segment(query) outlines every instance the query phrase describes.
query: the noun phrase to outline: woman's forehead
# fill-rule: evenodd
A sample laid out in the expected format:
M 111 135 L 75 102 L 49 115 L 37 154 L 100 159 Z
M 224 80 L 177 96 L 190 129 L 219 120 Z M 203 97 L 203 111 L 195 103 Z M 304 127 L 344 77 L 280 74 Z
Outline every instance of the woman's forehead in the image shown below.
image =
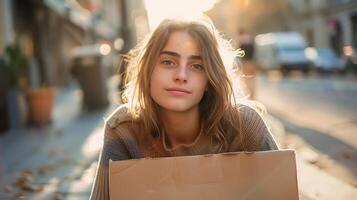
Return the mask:
M 174 52 L 180 55 L 199 56 L 203 56 L 201 55 L 202 51 L 200 45 L 196 38 L 195 39 L 192 35 L 185 31 L 175 31 L 169 35 L 168 39 L 166 43 L 160 53 L 165 52 Z

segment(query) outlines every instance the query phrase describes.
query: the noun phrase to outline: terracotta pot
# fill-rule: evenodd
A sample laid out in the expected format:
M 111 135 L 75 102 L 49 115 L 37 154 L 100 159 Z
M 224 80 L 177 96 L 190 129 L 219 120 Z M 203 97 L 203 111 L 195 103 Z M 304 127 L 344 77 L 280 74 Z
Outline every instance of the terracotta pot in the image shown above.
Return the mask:
M 54 93 L 53 88 L 39 88 L 37 89 L 32 89 L 27 92 L 28 112 L 29 122 L 36 125 L 44 125 L 50 122 L 51 120 L 52 110 L 54 98 Z

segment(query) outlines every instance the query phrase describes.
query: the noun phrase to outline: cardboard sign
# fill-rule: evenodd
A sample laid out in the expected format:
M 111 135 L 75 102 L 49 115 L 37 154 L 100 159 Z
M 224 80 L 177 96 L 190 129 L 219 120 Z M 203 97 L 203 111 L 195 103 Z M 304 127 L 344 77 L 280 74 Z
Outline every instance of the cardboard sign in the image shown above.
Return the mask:
M 258 199 L 291 200 L 298 199 L 298 192 L 296 168 L 295 153 L 291 150 L 284 150 L 280 151 L 248 152 L 216 154 L 193 156 L 158 158 L 148 158 L 120 161 L 110 161 L 109 172 L 110 170 L 109 182 L 110 199 L 117 200 L 157 200 L 161 199 L 166 200 L 217 200 Z

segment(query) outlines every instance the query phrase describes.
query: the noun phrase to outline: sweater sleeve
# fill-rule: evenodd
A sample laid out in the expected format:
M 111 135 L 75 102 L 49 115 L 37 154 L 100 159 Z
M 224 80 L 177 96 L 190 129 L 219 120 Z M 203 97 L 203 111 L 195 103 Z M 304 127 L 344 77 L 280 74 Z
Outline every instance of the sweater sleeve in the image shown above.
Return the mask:
M 90 197 L 91 200 L 109 200 L 109 160 L 122 160 L 129 159 L 130 157 L 129 153 L 124 141 L 116 134 L 115 134 L 113 129 L 106 123 L 104 133 L 104 141 L 102 150 L 100 154 L 97 170 L 93 185 L 92 190 Z
M 242 118 L 243 122 L 242 123 L 242 128 L 245 134 L 247 139 L 251 141 L 253 140 L 256 141 L 251 143 L 258 143 L 258 146 L 255 148 L 260 151 L 277 150 L 279 149 L 277 144 L 274 138 L 266 124 L 260 115 L 253 109 L 247 106 L 245 106 L 241 108 Z

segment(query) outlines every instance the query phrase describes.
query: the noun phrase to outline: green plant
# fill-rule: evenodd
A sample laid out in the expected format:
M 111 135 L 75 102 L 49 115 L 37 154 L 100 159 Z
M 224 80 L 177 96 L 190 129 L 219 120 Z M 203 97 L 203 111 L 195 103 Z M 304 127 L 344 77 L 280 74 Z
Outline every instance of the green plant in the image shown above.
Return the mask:
M 26 57 L 22 52 L 21 48 L 17 45 L 13 45 L 11 46 L 7 46 L 5 50 L 5 67 L 6 77 L 8 84 L 8 86 L 12 88 L 16 88 L 20 86 L 20 80 L 25 77 L 28 63 Z

